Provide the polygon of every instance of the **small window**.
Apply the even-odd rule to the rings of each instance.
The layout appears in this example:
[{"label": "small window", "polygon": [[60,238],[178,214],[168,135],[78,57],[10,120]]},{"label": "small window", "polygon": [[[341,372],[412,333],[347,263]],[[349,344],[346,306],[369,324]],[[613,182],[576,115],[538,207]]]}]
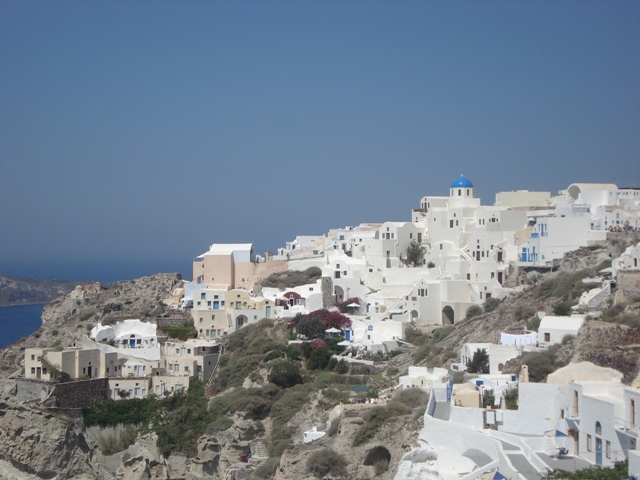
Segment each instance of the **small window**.
[{"label": "small window", "polygon": [[602,433],[602,429],[601,424],[598,420],[595,425],[595,432],[597,435],[601,435]]},{"label": "small window", "polygon": [[586,445],[587,451],[591,452],[592,450],[592,436],[588,434],[587,437],[587,447]]},{"label": "small window", "polygon": [[544,335],[544,341],[546,342],[550,342],[550,334],[549,332],[545,332]]}]

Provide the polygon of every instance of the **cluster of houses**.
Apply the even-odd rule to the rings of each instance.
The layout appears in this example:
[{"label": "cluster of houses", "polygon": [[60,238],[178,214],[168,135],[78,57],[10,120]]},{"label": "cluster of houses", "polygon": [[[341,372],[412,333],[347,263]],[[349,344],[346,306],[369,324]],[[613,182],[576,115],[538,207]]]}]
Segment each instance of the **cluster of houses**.
[{"label": "cluster of houses", "polygon": [[[574,184],[555,195],[548,192],[519,191],[498,193],[493,206],[482,205],[470,180],[461,176],[451,183],[448,196],[425,196],[411,213],[411,221],[360,225],[331,230],[325,235],[297,237],[273,254],[256,255],[252,244],[213,244],[208,251],[196,257],[193,263],[193,282],[185,286],[182,306],[192,307],[192,317],[200,338],[216,339],[263,318],[289,317],[297,313],[306,313],[357,298],[359,307],[349,311],[355,328],[346,332],[346,339],[355,350],[385,351],[384,342],[392,342],[402,338],[404,327],[410,323],[419,326],[453,325],[465,317],[470,306],[482,304],[491,298],[501,299],[522,288],[519,274],[527,269],[548,269],[569,251],[606,242],[606,233],[613,229],[637,230],[640,222],[640,189],[620,189],[614,184]],[[260,280],[280,271],[305,271],[311,267],[320,269],[323,277],[316,282],[291,288],[261,288]],[[581,311],[597,308],[610,292],[608,283],[598,278],[580,302]],[[415,243],[425,253],[417,260],[408,257],[407,248]]]},{"label": "cluster of houses", "polygon": [[201,339],[192,339],[185,342],[157,338],[157,324],[131,318],[108,326],[99,325],[93,328],[88,337],[83,339],[82,345],[61,350],[50,348],[25,348],[25,379],[48,381],[108,378],[108,397],[116,400],[122,398],[143,398],[150,394],[163,395],[188,389],[191,379],[208,380],[216,367],[221,349],[221,344]]},{"label": "cluster of houses", "polygon": [[[620,372],[584,362],[567,366],[550,375],[545,383],[527,383],[526,370],[517,379],[515,375],[492,374],[480,375],[463,384],[453,384],[449,372],[443,369],[428,369],[424,367],[410,367],[408,375],[400,378],[400,388],[422,388],[431,392],[420,437],[424,443],[421,449],[437,452],[427,457],[435,462],[438,478],[491,479],[529,479],[542,478],[546,472],[556,469],[573,471],[596,465],[608,467],[619,461],[629,460],[629,479],[637,480],[640,476],[640,452],[636,451],[640,425],[640,389],[623,386]],[[415,453],[407,457],[415,459],[399,469],[411,478],[411,472],[424,471]],[[517,398],[517,406],[509,406],[507,395]]]}]

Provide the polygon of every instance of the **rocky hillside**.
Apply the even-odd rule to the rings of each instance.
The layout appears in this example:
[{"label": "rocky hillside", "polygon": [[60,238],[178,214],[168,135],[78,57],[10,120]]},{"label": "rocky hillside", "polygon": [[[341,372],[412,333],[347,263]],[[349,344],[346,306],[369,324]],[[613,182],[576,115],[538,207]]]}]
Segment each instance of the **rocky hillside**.
[{"label": "rocky hillside", "polygon": [[55,299],[71,291],[81,282],[75,281],[64,281],[52,279],[31,278],[0,276],[0,306],[5,306],[29,304],[45,303]]}]

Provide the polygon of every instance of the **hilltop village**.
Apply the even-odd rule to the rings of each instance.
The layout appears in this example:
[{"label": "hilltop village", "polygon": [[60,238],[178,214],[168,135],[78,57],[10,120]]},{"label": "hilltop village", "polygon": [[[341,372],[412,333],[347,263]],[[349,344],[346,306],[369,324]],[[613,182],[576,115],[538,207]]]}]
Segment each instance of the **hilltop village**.
[{"label": "hilltop village", "polygon": [[[105,399],[120,401],[185,393],[193,382],[215,390],[231,336],[252,326],[285,323],[293,330],[287,347],[293,349],[320,342],[341,347],[331,358],[353,370],[374,367],[380,359],[390,359],[412,345],[413,338],[448,332],[528,290],[544,275],[556,269],[573,252],[603,250],[612,234],[635,234],[640,226],[640,189],[620,188],[612,184],[573,184],[556,194],[528,191],[499,192],[492,205],[482,205],[470,180],[462,176],[451,182],[447,196],[423,196],[405,220],[332,229],[325,234],[299,236],[275,252],[255,253],[252,243],[214,245],[194,258],[192,281],[176,282],[166,295],[158,295],[163,318],[122,318],[116,308],[77,337],[73,346],[30,346],[24,349],[23,375],[15,381],[18,401],[59,411],[89,406]],[[478,342],[464,342],[445,365],[411,365],[400,372],[394,387],[364,397],[355,395],[364,408],[389,402],[402,390],[422,390],[429,395],[419,436],[401,458],[380,445],[368,451],[372,473],[376,462],[395,466],[395,478],[471,479],[480,478],[536,478],[554,468],[574,470],[595,465],[608,467],[628,459],[628,478],[640,479],[640,455],[636,451],[638,432],[636,414],[640,399],[639,381],[614,370],[584,362],[568,364],[540,382],[530,379],[526,363],[516,373],[508,366],[528,352],[539,353],[563,345],[611,306],[637,304],[640,297],[640,247],[635,241],[603,259],[589,277],[580,278],[580,295],[546,311],[531,310],[532,328],[506,328]],[[256,441],[235,462],[215,463],[219,478],[249,478],[261,464],[275,457]],[[335,407],[322,424],[309,424],[298,442],[305,445],[325,438],[334,420],[344,417],[354,398]],[[99,284],[79,286],[63,300],[72,307],[101,292]],[[303,478],[278,455],[272,471],[276,478]],[[132,475],[121,456],[123,470],[101,466],[103,478]],[[318,336],[302,332],[312,317],[325,322]],[[152,476],[135,478],[206,478],[169,475]],[[252,386],[248,376],[241,387]]]}]

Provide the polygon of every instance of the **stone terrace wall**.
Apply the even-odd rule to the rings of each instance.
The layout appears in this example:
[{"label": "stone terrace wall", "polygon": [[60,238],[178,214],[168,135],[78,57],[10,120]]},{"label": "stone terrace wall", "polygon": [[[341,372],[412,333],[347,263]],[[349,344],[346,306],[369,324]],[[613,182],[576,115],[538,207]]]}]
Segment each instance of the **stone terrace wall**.
[{"label": "stone terrace wall", "polygon": [[158,318],[157,321],[158,328],[169,327],[180,327],[184,326],[187,321],[191,318],[177,317],[171,317],[169,318]]},{"label": "stone terrace wall", "polygon": [[44,406],[68,409],[77,409],[84,408],[107,399],[109,387],[107,378],[98,378],[100,379],[83,380],[56,384],[53,393],[44,404]]}]

